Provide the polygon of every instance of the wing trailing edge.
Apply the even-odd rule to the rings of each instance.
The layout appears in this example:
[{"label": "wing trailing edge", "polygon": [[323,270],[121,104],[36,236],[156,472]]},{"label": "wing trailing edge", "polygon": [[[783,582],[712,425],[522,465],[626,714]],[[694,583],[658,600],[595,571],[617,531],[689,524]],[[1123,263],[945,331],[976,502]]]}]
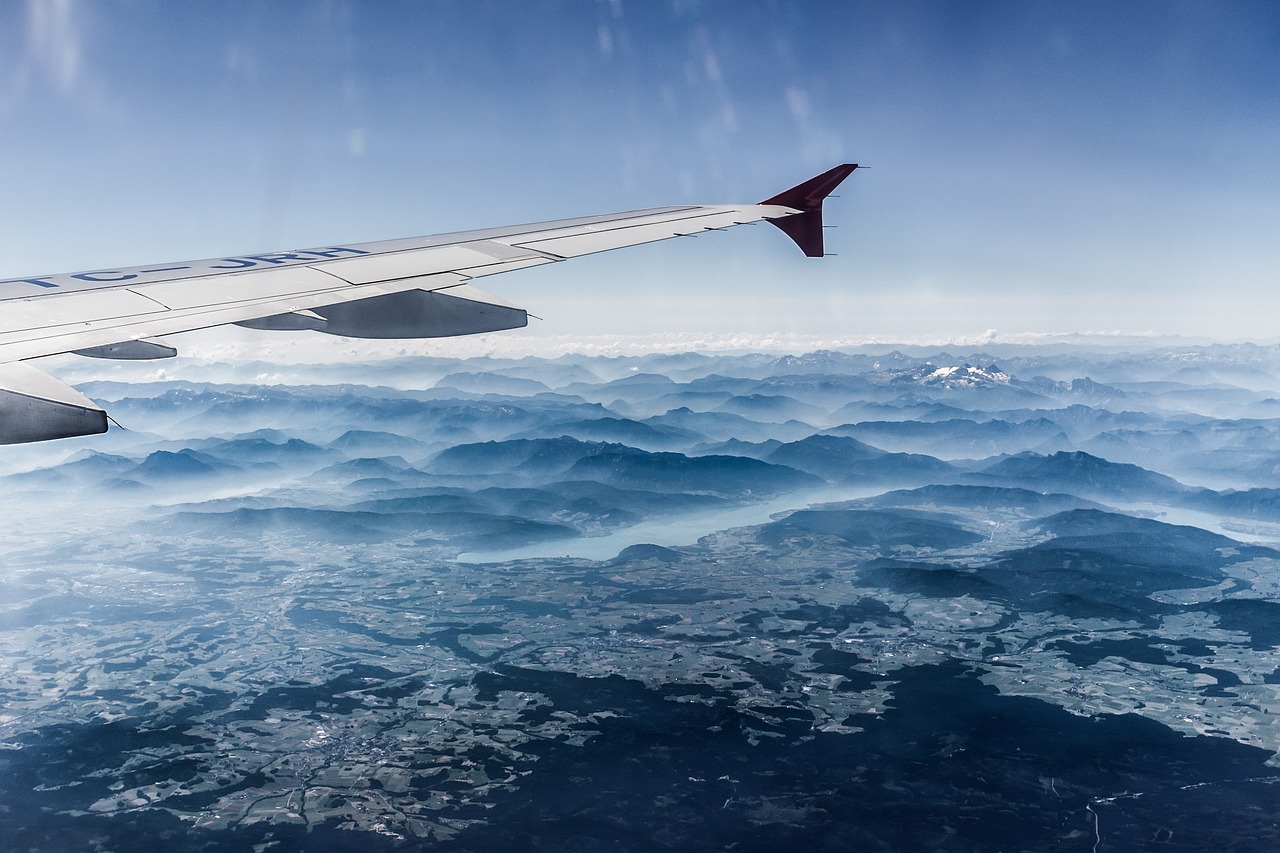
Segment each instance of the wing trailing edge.
[{"label": "wing trailing edge", "polygon": [[109,427],[106,413],[89,399],[71,387],[25,363],[16,362],[0,365],[0,444],[14,444],[105,433]]}]

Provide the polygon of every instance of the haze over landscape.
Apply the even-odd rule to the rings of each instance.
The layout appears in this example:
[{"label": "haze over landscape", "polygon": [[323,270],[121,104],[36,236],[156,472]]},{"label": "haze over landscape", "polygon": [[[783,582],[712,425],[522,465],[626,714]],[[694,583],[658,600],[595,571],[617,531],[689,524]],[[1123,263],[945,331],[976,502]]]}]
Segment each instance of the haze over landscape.
[{"label": "haze over landscape", "polygon": [[914,351],[393,359],[374,365],[169,361],[163,380],[138,363],[80,385],[128,427],[101,436],[6,449],[3,486],[24,522],[5,531],[0,611],[0,828],[24,850],[144,850],[158,836],[173,850],[238,849],[274,842],[288,849],[775,849],[809,843],[829,849],[1134,849],[1156,837],[1194,848],[1265,850],[1274,846],[1280,618],[1280,348],[1223,345],[1126,351]]},{"label": "haze over landscape", "polygon": [[863,164],[826,206],[828,258],[809,260],[772,227],[729,229],[496,276],[484,286],[538,315],[528,329],[463,339],[376,341],[223,327],[172,337],[177,359],[120,363],[58,355],[38,365],[101,404],[116,422],[106,434],[0,449],[0,838],[15,851],[192,851],[1180,850],[1275,851],[1280,838],[1280,349],[1276,308],[1280,14],[1268,3],[881,3],[816,0],[190,4],[29,1],[0,8],[0,278],[406,236],[670,204],[756,201],[843,161]]}]

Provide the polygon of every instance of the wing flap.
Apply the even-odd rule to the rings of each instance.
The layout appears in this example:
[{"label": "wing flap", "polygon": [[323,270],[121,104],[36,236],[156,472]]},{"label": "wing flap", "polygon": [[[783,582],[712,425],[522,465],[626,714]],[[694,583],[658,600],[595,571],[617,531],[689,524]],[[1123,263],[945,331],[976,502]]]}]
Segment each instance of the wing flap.
[{"label": "wing flap", "polygon": [[544,256],[532,256],[527,259],[506,261],[499,265],[495,265],[471,268],[465,270],[467,277],[472,278],[483,277],[516,270],[534,267],[556,262],[560,259]]},{"label": "wing flap", "polygon": [[17,300],[5,302],[0,313],[0,340],[16,334],[62,327],[73,327],[105,320],[143,316],[165,312],[166,306],[128,290],[117,289],[78,294],[51,296],[43,299]]},{"label": "wing flap", "polygon": [[441,274],[361,286],[353,286],[331,276],[324,276],[331,284],[330,289],[308,293],[292,294],[225,305],[200,306],[188,309],[160,310],[146,315],[112,318],[71,326],[53,326],[0,335],[0,354],[13,361],[93,347],[111,345],[125,340],[156,337],[294,312],[417,288],[434,290],[459,284],[466,280],[464,276],[445,272]]},{"label": "wing flap", "polygon": [[346,287],[347,282],[308,267],[292,267],[282,269],[236,275],[144,285],[131,288],[132,292],[145,296],[171,310],[179,312],[187,310],[241,303],[260,303],[264,301]]}]

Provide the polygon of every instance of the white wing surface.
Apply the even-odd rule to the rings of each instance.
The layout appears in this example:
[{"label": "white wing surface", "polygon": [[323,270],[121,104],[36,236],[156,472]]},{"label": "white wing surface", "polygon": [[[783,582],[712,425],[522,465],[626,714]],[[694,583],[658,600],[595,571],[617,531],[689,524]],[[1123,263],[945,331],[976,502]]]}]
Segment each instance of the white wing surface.
[{"label": "white wing surface", "polygon": [[176,350],[150,338],[233,323],[259,329],[308,330],[353,337],[380,338],[444,337],[527,326],[527,313],[470,285],[470,280],[595,253],[759,221],[772,221],[811,256],[822,256],[822,200],[858,166],[846,163],[759,204],[677,206],[413,238],[114,269],[0,280],[0,443],[16,443],[105,432],[106,413],[70,387],[22,362],[63,352],[116,360],[175,356]]}]

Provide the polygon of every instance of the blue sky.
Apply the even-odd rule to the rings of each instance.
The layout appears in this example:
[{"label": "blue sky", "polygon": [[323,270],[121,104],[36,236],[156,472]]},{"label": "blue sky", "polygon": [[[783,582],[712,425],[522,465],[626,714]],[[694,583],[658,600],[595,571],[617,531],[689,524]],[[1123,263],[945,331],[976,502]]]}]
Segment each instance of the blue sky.
[{"label": "blue sky", "polygon": [[1280,295],[1280,7],[1267,3],[867,3],[812,0],[647,0],[535,2],[62,2],[0,5],[1,276],[14,276],[403,236],[665,204],[756,201],[843,160],[867,164],[829,205],[831,259],[808,260],[765,225],[619,252],[490,279],[484,286],[545,318],[531,333],[568,336],[697,333],[928,340],[1090,331],[1265,340],[1279,337]]}]

